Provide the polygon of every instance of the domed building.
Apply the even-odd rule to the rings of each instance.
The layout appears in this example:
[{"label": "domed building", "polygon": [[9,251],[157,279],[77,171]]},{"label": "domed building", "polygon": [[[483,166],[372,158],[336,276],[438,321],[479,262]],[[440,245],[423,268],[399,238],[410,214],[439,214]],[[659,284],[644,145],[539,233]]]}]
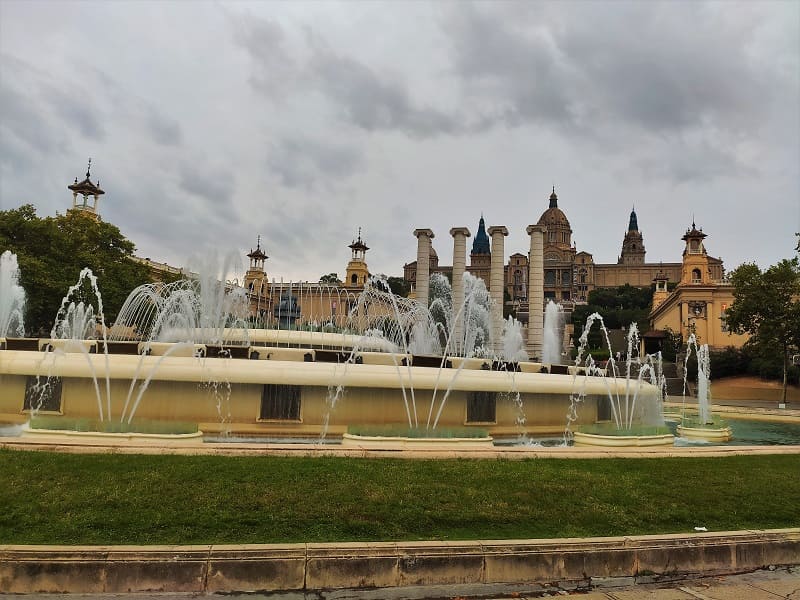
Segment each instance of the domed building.
[{"label": "domed building", "polygon": [[[612,288],[627,284],[648,289],[658,276],[673,286],[682,280],[682,262],[645,262],[646,252],[642,233],[639,229],[638,218],[634,208],[630,213],[619,256],[615,263],[595,263],[592,253],[578,250],[572,238],[573,230],[565,213],[559,205],[559,199],[554,186],[547,207],[536,223],[547,228],[543,246],[544,298],[566,304],[585,303],[591,290],[598,288]],[[505,283],[506,301],[517,305],[527,303],[528,281],[528,254],[518,252],[510,255],[505,265]],[[491,258],[491,247],[483,216],[481,216],[470,254],[470,263],[466,267],[467,272],[484,279],[488,287]],[[430,272],[452,276],[452,266],[439,264],[438,256],[432,248],[430,262]],[[721,259],[708,257],[709,275],[714,280],[722,280],[724,271]],[[404,279],[413,286],[416,279],[416,261],[404,264]]]}]

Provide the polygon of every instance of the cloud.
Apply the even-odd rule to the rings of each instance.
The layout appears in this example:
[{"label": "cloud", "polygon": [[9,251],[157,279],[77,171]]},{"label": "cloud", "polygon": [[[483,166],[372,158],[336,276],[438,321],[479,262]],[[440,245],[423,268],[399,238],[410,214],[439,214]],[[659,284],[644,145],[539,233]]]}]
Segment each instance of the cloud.
[{"label": "cloud", "polygon": [[170,146],[180,145],[182,141],[182,131],[178,122],[172,119],[150,107],[146,111],[147,115],[146,120],[148,128],[156,142],[161,145]]},{"label": "cloud", "polygon": [[358,170],[362,162],[361,152],[352,145],[334,143],[315,140],[305,136],[298,135],[280,139],[272,148],[268,157],[268,167],[276,174],[283,185],[292,188],[301,187],[312,189],[318,183],[349,177]]},{"label": "cloud", "polygon": [[328,103],[331,111],[340,121],[369,132],[384,131],[399,131],[413,137],[425,138],[445,134],[459,133],[465,129],[454,115],[431,106],[424,106],[412,100],[404,81],[396,75],[391,78],[380,76],[366,64],[350,56],[334,51],[316,34],[295,42],[291,56],[286,34],[278,23],[250,15],[246,18],[234,19],[233,30],[237,41],[248,53],[253,60],[253,73],[251,79],[254,88],[274,99],[283,99],[287,95],[318,94]]},{"label": "cloud", "polygon": [[232,198],[235,192],[235,179],[233,173],[223,169],[200,165],[194,162],[183,161],[178,168],[178,183],[182,190],[196,197],[206,201],[205,205],[211,207],[218,211],[225,210],[230,207]]}]

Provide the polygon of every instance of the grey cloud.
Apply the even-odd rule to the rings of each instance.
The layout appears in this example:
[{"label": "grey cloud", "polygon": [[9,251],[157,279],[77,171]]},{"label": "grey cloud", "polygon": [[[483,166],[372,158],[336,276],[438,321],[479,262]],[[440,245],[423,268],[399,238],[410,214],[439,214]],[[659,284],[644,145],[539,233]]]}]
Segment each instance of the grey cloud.
[{"label": "grey cloud", "polygon": [[47,97],[54,110],[63,120],[65,124],[76,130],[86,138],[97,141],[102,141],[106,136],[106,131],[102,119],[102,113],[96,106],[90,95],[80,93],[78,89],[61,90],[52,87],[48,92]]},{"label": "grey cloud", "polygon": [[252,74],[250,82],[255,88],[275,99],[282,98],[287,91],[287,87],[291,87],[297,73],[297,65],[286,49],[286,36],[284,30],[277,22],[248,15],[229,15],[229,20],[232,26],[235,41],[251,55],[256,67]]},{"label": "grey cloud", "polygon": [[365,64],[349,56],[338,55],[313,35],[303,40],[309,45],[294,49],[298,55],[307,55],[306,59],[294,58],[289,54],[285,32],[277,23],[248,15],[248,17],[235,19],[233,29],[237,42],[249,53],[255,64],[251,82],[256,89],[274,98],[282,98],[284,94],[317,92],[333,104],[334,112],[344,121],[367,131],[401,131],[413,137],[428,137],[443,134],[458,133],[464,130],[455,116],[430,106],[416,105],[402,82],[381,77]]},{"label": "grey cloud", "polygon": [[232,199],[235,189],[235,178],[231,172],[207,167],[201,167],[193,163],[185,162],[178,167],[179,185],[181,189],[195,197],[204,200],[203,207],[229,216]]},{"label": "grey cloud", "polygon": [[300,187],[311,188],[320,181],[348,177],[357,171],[362,161],[362,156],[359,150],[352,146],[325,142],[299,136],[285,138],[276,143],[268,157],[268,166],[279,178],[282,184],[291,188]]},{"label": "grey cloud", "polygon": [[151,107],[147,112],[147,125],[155,141],[161,145],[173,146],[181,144],[182,139],[182,131],[178,122],[158,112]]},{"label": "grey cloud", "polygon": [[701,5],[634,3],[615,3],[612,11],[606,3],[559,4],[538,14],[538,18],[512,19],[507,12],[491,10],[495,5],[460,5],[443,20],[443,29],[451,38],[454,68],[467,93],[480,97],[502,121],[514,126],[537,121],[582,131],[603,126],[603,121],[626,122],[657,134],[713,123],[734,130],[750,126],[758,114],[759,94],[766,83],[761,72],[748,57],[741,27],[724,28]]},{"label": "grey cloud", "polygon": [[16,147],[26,147],[39,153],[50,153],[53,149],[64,148],[65,142],[63,136],[59,135],[48,123],[43,114],[42,107],[37,105],[36,100],[29,95],[25,95],[10,87],[4,82],[0,82],[0,140],[5,148],[10,147],[12,137],[19,141]]},{"label": "grey cloud", "polygon": [[318,49],[310,65],[310,69],[322,92],[334,102],[340,113],[346,120],[367,131],[386,130],[399,130],[417,138],[457,132],[458,124],[452,116],[430,107],[416,107],[411,100],[406,89],[399,83],[383,79],[367,66],[349,57],[339,56]]}]

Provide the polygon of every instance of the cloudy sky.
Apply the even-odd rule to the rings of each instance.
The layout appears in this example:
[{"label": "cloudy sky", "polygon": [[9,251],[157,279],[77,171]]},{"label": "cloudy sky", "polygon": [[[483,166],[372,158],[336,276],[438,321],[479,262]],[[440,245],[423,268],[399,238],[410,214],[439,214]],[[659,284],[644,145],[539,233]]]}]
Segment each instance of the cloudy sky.
[{"label": "cloudy sky", "polygon": [[222,253],[247,253],[261,234],[270,276],[314,280],[328,272],[344,273],[351,241],[362,226],[371,271],[398,275],[415,254],[414,228],[431,227],[442,264],[451,262],[453,226],[468,226],[474,234],[482,212],[488,225],[507,225],[506,254],[527,251],[526,225],[537,222],[554,184],[580,250],[592,252],[597,262],[616,262],[632,205],[636,209],[650,262],[680,260],[682,234],[693,220],[708,233],[707,248],[730,269],[747,260],[765,266],[793,255],[800,216],[800,3],[796,2],[430,2],[57,2],[0,0],[0,209],[33,203],[41,216],[64,212],[72,200],[66,186],[85,172],[88,156],[105,192],[100,213],[136,244],[138,254],[179,266],[211,247]]}]

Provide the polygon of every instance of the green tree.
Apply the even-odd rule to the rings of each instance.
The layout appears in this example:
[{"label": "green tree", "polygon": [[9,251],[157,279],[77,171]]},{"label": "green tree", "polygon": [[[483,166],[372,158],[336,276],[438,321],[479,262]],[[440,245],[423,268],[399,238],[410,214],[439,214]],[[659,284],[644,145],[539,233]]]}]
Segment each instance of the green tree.
[{"label": "green tree", "polygon": [[[648,317],[652,300],[652,288],[639,288],[626,284],[615,288],[601,288],[593,290],[589,293],[587,305],[576,305],[572,315],[572,321],[575,329],[574,336],[576,346],[585,325],[588,316],[596,312],[601,315],[607,328],[612,329],[618,329],[622,327],[628,327],[635,321],[641,334],[649,329]],[[605,340],[597,327],[590,332],[588,340],[589,346],[593,349],[601,348]]]},{"label": "green tree", "polygon": [[320,276],[319,283],[333,285],[341,285],[342,281],[338,278],[338,274],[334,272],[328,274]]},{"label": "green tree", "polygon": [[[39,218],[33,205],[24,205],[16,209],[0,211],[0,251],[8,249],[17,256],[21,274],[20,283],[26,292],[25,324],[28,335],[48,335],[63,297],[70,286],[75,284],[82,269],[88,266],[97,278],[103,301],[105,323],[111,325],[128,294],[135,287],[150,280],[148,268],[131,260],[135,247],[114,225],[93,219],[76,211],[53,217]],[[99,306],[93,301],[96,310]]]},{"label": "green tree", "polygon": [[411,284],[402,277],[391,276],[386,279],[386,280],[392,293],[398,296],[407,297],[411,288]]},{"label": "green tree", "polygon": [[800,261],[796,258],[789,260],[784,260],[762,272],[757,265],[749,263],[743,264],[731,273],[730,280],[734,287],[734,302],[726,313],[726,323],[732,332],[751,334],[748,344],[756,347],[761,351],[770,351],[781,356],[783,367],[783,387],[782,402],[786,403],[790,354],[800,348]]}]

